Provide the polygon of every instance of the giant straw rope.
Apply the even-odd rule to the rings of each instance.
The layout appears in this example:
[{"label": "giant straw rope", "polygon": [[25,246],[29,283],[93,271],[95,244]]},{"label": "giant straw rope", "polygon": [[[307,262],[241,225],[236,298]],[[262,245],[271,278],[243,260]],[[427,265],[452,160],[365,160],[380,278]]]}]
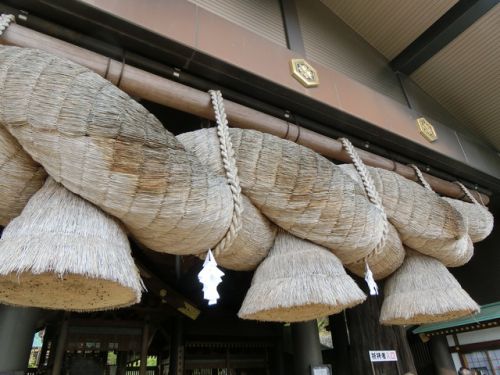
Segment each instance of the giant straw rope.
[{"label": "giant straw rope", "polygon": [[[18,215],[30,197],[41,186],[46,173],[65,187],[121,221],[134,238],[153,250],[173,254],[204,254],[208,248],[215,249],[215,257],[226,257],[228,267],[236,269],[254,269],[271,248],[278,226],[295,236],[326,247],[356,273],[359,262],[370,261],[380,266],[379,277],[386,277],[402,263],[402,242],[408,247],[439,259],[461,257],[470,244],[469,233],[473,240],[482,239],[492,231],[493,217],[478,203],[452,202],[423,187],[392,172],[364,166],[347,140],[342,141],[356,166],[338,166],[309,149],[289,141],[255,131],[228,128],[220,93],[210,92],[218,129],[203,129],[175,137],[147,110],[112,84],[84,67],[41,51],[1,46],[0,51],[0,193],[0,224],[4,225]],[[468,206],[473,206],[476,216],[466,214]],[[250,250],[259,254],[237,255]]]}]

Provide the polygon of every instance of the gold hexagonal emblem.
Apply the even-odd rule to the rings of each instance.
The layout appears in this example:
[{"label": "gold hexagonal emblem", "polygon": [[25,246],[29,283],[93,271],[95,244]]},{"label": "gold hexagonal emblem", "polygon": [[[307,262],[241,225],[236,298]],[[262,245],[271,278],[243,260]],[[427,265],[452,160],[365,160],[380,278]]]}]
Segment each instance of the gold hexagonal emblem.
[{"label": "gold hexagonal emblem", "polygon": [[437,134],[433,125],[424,118],[423,117],[417,119],[417,126],[419,130],[419,132],[427,141],[432,142],[436,141],[438,138]]},{"label": "gold hexagonal emblem", "polygon": [[308,87],[314,87],[319,85],[319,77],[317,72],[315,68],[311,66],[308,62],[303,59],[290,59],[290,68],[292,76],[300,82],[303,86]]}]

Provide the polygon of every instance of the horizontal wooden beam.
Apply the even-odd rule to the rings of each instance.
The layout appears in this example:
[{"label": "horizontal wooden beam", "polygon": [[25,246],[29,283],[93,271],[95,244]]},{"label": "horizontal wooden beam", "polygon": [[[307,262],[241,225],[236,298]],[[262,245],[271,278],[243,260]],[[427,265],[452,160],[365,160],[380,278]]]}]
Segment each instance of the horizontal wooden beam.
[{"label": "horizontal wooden beam", "polygon": [[[106,57],[82,48],[21,26],[12,23],[0,39],[1,44],[6,44],[41,49],[62,57],[67,58],[92,70],[116,84],[124,91],[134,97],[141,98],[204,118],[213,120],[214,116],[208,93],[184,85]],[[225,104],[230,126],[257,130],[290,140],[312,149],[326,157],[347,163],[351,161],[349,155],[344,151],[340,142],[283,120],[241,105],[226,99]],[[363,150],[358,150],[363,161],[368,165],[393,171],[409,179],[417,180],[414,170],[408,166]],[[454,198],[460,199],[465,196],[460,187],[453,183],[430,175],[425,174],[425,177],[436,192]],[[476,198],[486,204],[490,201],[487,195],[472,191]]]},{"label": "horizontal wooden beam", "polygon": [[167,304],[179,313],[193,320],[197,319],[201,312],[194,303],[190,301],[181,294],[165,283],[156,276],[150,271],[140,262],[136,259],[137,266],[149,292],[150,292],[160,298],[161,302]]}]

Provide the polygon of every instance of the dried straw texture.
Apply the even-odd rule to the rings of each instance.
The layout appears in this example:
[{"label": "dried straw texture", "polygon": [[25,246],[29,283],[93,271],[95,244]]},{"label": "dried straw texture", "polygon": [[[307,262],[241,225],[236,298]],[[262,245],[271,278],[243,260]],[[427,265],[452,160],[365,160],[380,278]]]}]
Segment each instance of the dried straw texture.
[{"label": "dried straw texture", "polygon": [[[382,239],[384,225],[381,212],[366,198],[363,188],[333,163],[307,148],[271,135],[251,130],[231,129],[231,136],[243,192],[265,216],[278,225],[298,237],[307,239],[330,249],[346,264],[355,262],[367,256]],[[203,164],[209,165],[214,172],[222,169],[218,155],[218,142],[214,129],[204,129],[182,135],[183,143],[196,153]]]},{"label": "dried straw texture", "polygon": [[268,254],[274,243],[277,231],[277,227],[261,214],[259,210],[253,205],[247,197],[243,195],[242,198],[243,207],[242,226],[231,246],[227,249],[220,253],[215,257],[218,264],[225,268],[238,271],[245,271],[254,270],[263,260]]},{"label": "dried straw texture", "polygon": [[443,199],[453,206],[457,211],[461,213],[465,221],[468,233],[473,243],[484,240],[490,234],[493,229],[494,223],[494,218],[487,208],[479,204],[471,203],[460,200],[444,197]]},{"label": "dried straw texture", "polygon": [[[257,266],[267,255],[274,242],[276,234],[277,227],[266,218],[251,202],[246,196],[242,195],[243,211],[241,228],[231,246],[227,249],[214,255],[218,264],[228,269],[241,271],[254,270]],[[189,152],[193,152],[200,160],[200,162],[216,175],[225,176],[220,153],[218,146],[211,150],[208,155],[205,150],[212,145],[210,142],[202,142],[194,143],[190,142],[190,133],[185,133],[177,136],[177,138],[185,147]],[[203,258],[206,254],[199,254]]]},{"label": "dried straw texture", "polygon": [[127,236],[121,226],[112,218],[94,206],[69,191],[49,177],[44,185],[30,200],[19,217],[13,220],[5,229],[0,244],[0,302],[7,304],[79,311],[88,311],[117,308],[134,304],[140,300],[142,283],[133,261]]},{"label": "dried straw texture", "polygon": [[465,246],[461,252],[456,252],[453,257],[449,257],[444,261],[440,261],[447,267],[457,267],[462,266],[469,262],[474,254],[474,245],[469,235],[465,237],[467,242],[467,246]]},{"label": "dried straw texture", "polygon": [[[384,246],[377,252],[372,252],[367,256],[366,260],[373,274],[374,279],[377,280],[383,279],[391,274],[399,268],[403,262],[405,255],[405,251],[395,227],[389,224],[389,229]],[[345,266],[351,272],[363,278],[365,274],[365,258],[357,262],[349,264]]]},{"label": "dried straw texture", "polygon": [[366,297],[353,280],[347,275],[338,258],[326,249],[307,241],[303,240],[283,231],[279,231],[272,249],[269,255],[256,270],[250,287],[238,315],[240,318],[264,321],[293,322],[306,321],[333,314],[363,302]]},{"label": "dried straw texture", "polygon": [[178,254],[200,253],[218,243],[226,232],[231,220],[232,208],[231,194],[225,179],[209,173],[192,154],[186,152],[174,136],[164,129],[160,122],[139,104],[109,82],[83,67],[40,51],[10,47],[0,47],[0,87],[3,93],[0,105],[0,120],[34,159],[44,166],[47,172],[71,191],[80,195],[122,221],[136,238],[146,246],[155,250]]},{"label": "dried straw texture", "polygon": [[39,164],[35,163],[29,155],[25,152],[17,141],[0,125],[0,226],[5,226],[14,218],[18,216],[30,198],[43,184],[47,176],[44,170]]},{"label": "dried straw texture", "polygon": [[[463,217],[453,206],[433,192],[413,181],[407,179],[393,172],[377,168],[368,167],[374,181],[377,190],[382,198],[384,208],[390,221],[398,231],[403,244],[424,254],[435,257],[445,263],[453,263],[467,251],[468,245],[467,229]],[[343,170],[361,183],[354,168],[350,165],[340,165]]]},{"label": "dried straw texture", "polygon": [[380,320],[381,324],[394,324],[399,325],[428,323],[449,320],[479,312],[479,307],[463,289],[458,282],[442,263],[435,259],[415,252],[408,249],[404,263],[386,282],[384,292],[385,296],[381,311]]}]

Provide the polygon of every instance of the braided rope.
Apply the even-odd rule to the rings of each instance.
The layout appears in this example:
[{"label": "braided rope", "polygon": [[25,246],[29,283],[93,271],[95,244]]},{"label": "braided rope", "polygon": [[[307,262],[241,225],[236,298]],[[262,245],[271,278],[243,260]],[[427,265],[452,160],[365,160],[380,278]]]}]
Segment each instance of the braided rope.
[{"label": "braided rope", "polygon": [[467,187],[464,186],[461,182],[457,181],[454,182],[459,186],[470,201],[475,204],[480,205],[478,201],[476,200]]},{"label": "braided rope", "polygon": [[15,16],[11,14],[1,14],[0,19],[0,37],[3,33],[6,29],[7,29],[10,24],[10,23],[15,22]]},{"label": "braided rope", "polygon": [[344,137],[339,139],[352,161],[362,181],[366,193],[371,203],[375,205],[382,213],[384,222],[382,238],[370,254],[368,254],[365,260],[373,254],[379,254],[385,244],[389,230],[388,219],[379,194],[375,187],[374,182],[363,161],[350,141]]},{"label": "braided rope", "polygon": [[224,237],[214,248],[213,255],[217,256],[229,248],[232,244],[241,228],[241,219],[243,210],[242,201],[241,190],[236,163],[234,156],[234,152],[229,131],[228,122],[226,114],[222,95],[220,91],[210,90],[209,92],[214,112],[217,125],[217,132],[221,156],[227,180],[230,187],[233,203],[233,212],[230,226]]},{"label": "braided rope", "polygon": [[432,187],[430,185],[424,177],[421,171],[416,165],[412,164],[408,165],[413,168],[419,181],[423,186],[425,188],[431,191],[433,191]]}]

